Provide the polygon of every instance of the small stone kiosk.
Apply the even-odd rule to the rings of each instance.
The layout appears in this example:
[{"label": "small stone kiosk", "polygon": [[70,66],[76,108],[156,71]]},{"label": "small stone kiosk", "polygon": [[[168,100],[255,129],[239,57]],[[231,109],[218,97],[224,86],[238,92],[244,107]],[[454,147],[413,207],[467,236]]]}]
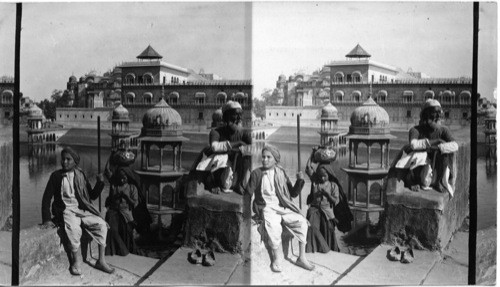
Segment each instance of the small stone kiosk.
[{"label": "small stone kiosk", "polygon": [[330,102],[322,108],[321,113],[321,128],[319,132],[320,136],[320,144],[323,146],[329,146],[335,148],[337,148],[339,145],[338,115],[338,111]]},{"label": "small stone kiosk", "polygon": [[55,135],[47,133],[48,129],[45,128],[44,124],[45,118],[42,110],[34,103],[28,110],[27,122],[28,126],[27,130],[28,136],[28,144],[54,143],[56,139]]},{"label": "small stone kiosk", "polygon": [[[351,123],[347,137],[349,141],[349,165],[345,168],[341,168],[348,174],[348,201],[354,216],[354,229],[356,229],[356,213],[365,213],[367,227],[366,232],[368,238],[370,236],[369,225],[370,218],[369,214],[375,212],[381,214],[384,210],[385,205],[384,178],[387,176],[389,168],[389,144],[391,139],[396,137],[390,134],[389,121],[389,114],[370,97],[361,106],[355,109],[351,115],[350,121]],[[374,156],[374,148],[378,148],[380,155]]]},{"label": "small stone kiosk", "polygon": [[[184,209],[180,204],[179,199],[179,189],[176,182],[187,172],[181,167],[182,143],[188,139],[182,136],[183,132],[181,127],[182,121],[179,113],[172,108],[161,98],[161,101],[146,112],[143,118],[143,126],[139,137],[141,145],[141,169],[135,171],[141,178],[141,186],[146,195],[146,201],[148,209],[152,215],[157,215],[158,219],[159,234],[161,238],[161,217],[164,215],[170,215],[183,213]],[[158,201],[153,204],[150,202],[153,196]],[[164,159],[169,158],[170,164]],[[166,152],[170,149],[170,153]]]},{"label": "small stone kiosk", "polygon": [[123,142],[124,144],[123,148],[130,148],[130,138],[133,133],[129,131],[129,123],[130,123],[128,110],[120,103],[112,112],[112,130],[110,134],[111,138],[112,138],[111,147],[112,150],[115,151],[120,147],[120,143]]}]

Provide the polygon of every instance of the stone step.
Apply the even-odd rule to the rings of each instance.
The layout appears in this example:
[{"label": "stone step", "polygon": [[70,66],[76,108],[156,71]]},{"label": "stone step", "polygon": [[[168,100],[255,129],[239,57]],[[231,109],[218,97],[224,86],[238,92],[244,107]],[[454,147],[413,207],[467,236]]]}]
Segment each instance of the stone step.
[{"label": "stone step", "polygon": [[390,261],[387,257],[387,253],[393,246],[382,244],[374,250],[362,261],[335,284],[342,285],[421,285],[425,280],[432,269],[441,258],[440,254],[437,252],[414,250],[414,262],[409,264],[404,264],[398,261]]},{"label": "stone step", "polygon": [[251,285],[330,285],[335,282],[354,265],[362,259],[362,257],[331,251],[325,254],[319,253],[306,253],[307,257],[316,268],[312,271],[308,271],[295,265],[294,263],[298,256],[299,248],[297,239],[293,239],[290,250],[290,259],[282,261],[282,273],[274,273],[270,268],[270,257],[264,243],[260,241],[260,235],[257,230],[257,225],[253,225],[251,235],[252,239],[251,244]]}]

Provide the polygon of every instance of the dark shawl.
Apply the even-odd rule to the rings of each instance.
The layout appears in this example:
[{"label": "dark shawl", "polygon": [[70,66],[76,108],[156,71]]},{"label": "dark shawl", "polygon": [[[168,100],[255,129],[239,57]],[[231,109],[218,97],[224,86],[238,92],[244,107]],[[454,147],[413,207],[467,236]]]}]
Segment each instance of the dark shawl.
[{"label": "dark shawl", "polygon": [[[317,165],[316,171],[310,179],[314,182],[318,182],[318,172],[320,168],[325,169],[328,175],[328,180],[332,182],[336,183],[339,189],[339,203],[333,208],[335,217],[338,221],[337,226],[338,230],[342,232],[347,232],[351,230],[352,224],[353,216],[349,207],[347,197],[343,190],[342,186],[339,181],[335,174],[334,169],[332,163],[321,163]],[[311,203],[312,199],[313,186],[311,184],[311,192],[308,196],[306,202],[308,205]]]}]

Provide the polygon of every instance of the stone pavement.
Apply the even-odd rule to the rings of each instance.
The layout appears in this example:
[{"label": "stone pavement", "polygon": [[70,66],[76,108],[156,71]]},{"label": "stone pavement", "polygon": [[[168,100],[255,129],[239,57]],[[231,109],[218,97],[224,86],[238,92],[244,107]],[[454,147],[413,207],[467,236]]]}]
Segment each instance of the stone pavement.
[{"label": "stone pavement", "polygon": [[[143,277],[147,275],[153,267],[157,264],[159,260],[151,258],[130,254],[126,256],[106,256],[107,261],[116,271],[112,274],[107,274],[92,267],[91,265],[95,264],[95,259],[90,259],[90,264],[82,263],[82,276],[74,276],[69,273],[69,262],[65,256],[53,260],[44,266],[41,275],[23,282],[22,285],[72,285],[76,286],[91,285],[134,285],[141,281]],[[92,254],[97,257],[97,250],[93,250]]]},{"label": "stone pavement", "polygon": [[12,264],[11,266],[12,258],[12,232],[8,231],[0,231],[0,285],[11,285],[11,280]]},{"label": "stone pavement", "polygon": [[264,244],[260,242],[260,236],[257,230],[257,225],[252,225],[252,232],[251,283],[253,285],[330,285],[336,281],[342,274],[348,271],[351,266],[355,265],[362,257],[341,253],[331,251],[325,254],[319,253],[307,253],[307,257],[316,268],[312,271],[308,271],[294,264],[298,254],[298,241],[293,238],[290,250],[290,260],[284,260],[282,264],[282,273],[273,273],[270,268],[270,257]]}]

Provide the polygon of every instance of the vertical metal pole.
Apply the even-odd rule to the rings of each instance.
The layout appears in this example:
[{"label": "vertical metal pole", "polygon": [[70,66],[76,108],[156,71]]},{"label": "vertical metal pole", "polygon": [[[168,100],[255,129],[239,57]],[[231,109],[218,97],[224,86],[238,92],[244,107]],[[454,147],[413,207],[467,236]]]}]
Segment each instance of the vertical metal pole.
[{"label": "vertical metal pole", "polygon": [[[301,163],[300,144],[300,114],[297,114],[297,141],[298,165],[298,171],[301,171]],[[301,210],[302,206],[302,194],[300,191],[299,196],[299,207]]]},{"label": "vertical metal pole", "polygon": [[[98,150],[98,174],[102,173],[101,172],[101,141],[100,122],[100,116],[98,116],[97,119],[97,132]],[[102,201],[101,196],[101,194],[99,194],[99,211],[100,213],[102,208],[101,205]]]},{"label": "vertical metal pole", "polygon": [[22,8],[22,3],[17,3],[16,8],[15,46],[14,96],[13,107],[14,116],[13,119],[13,156],[12,201],[12,216],[13,220],[12,235],[12,243],[11,282],[13,286],[19,286],[19,256],[20,222],[20,167],[19,158],[20,154],[19,139],[20,99],[20,50],[21,30]]},{"label": "vertical metal pole", "polygon": [[470,174],[469,201],[469,212],[470,216],[469,225],[469,257],[468,280],[469,285],[476,285],[476,265],[477,215],[477,148],[477,104],[478,66],[478,42],[479,20],[479,2],[473,2],[473,48],[472,71],[472,93],[471,114],[472,118],[471,125],[471,151]]}]

